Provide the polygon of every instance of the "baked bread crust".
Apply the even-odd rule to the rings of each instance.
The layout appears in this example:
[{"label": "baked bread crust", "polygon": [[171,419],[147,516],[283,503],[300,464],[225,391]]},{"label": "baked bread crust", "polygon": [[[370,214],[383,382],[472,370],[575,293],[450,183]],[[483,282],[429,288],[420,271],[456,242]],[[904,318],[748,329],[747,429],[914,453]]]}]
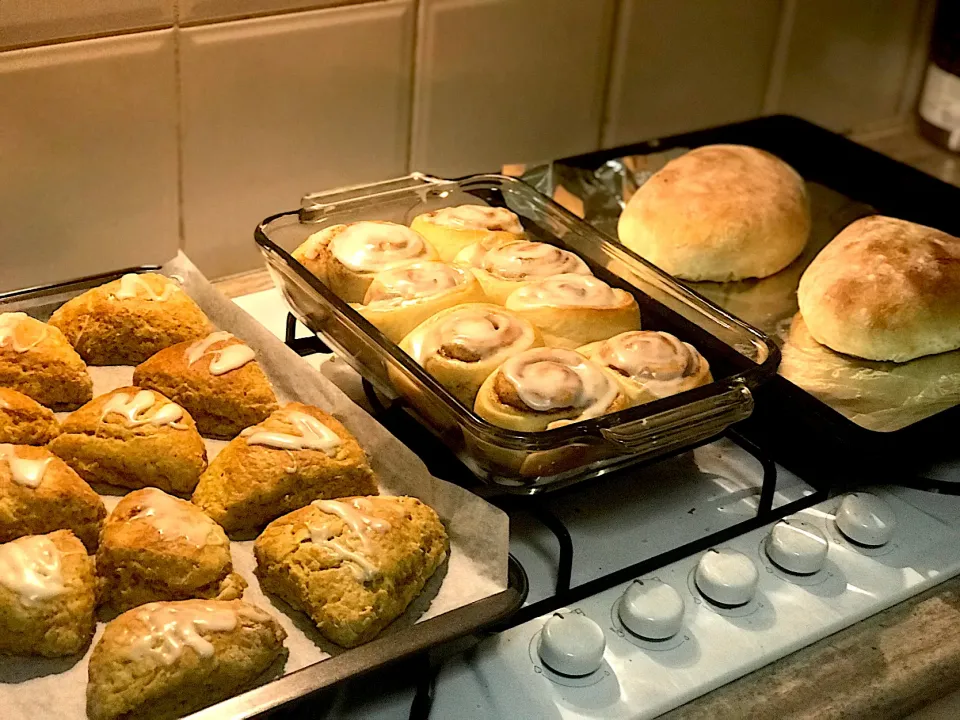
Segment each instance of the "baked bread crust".
[{"label": "baked bread crust", "polygon": [[[270,615],[256,607],[240,601],[223,602],[217,601],[189,600],[180,602],[156,603],[131,610],[110,621],[92,652],[88,669],[87,714],[89,720],[115,720],[120,718],[150,720],[179,718],[245,690],[281,656],[286,633]],[[151,631],[150,613],[164,612],[171,608],[181,613],[208,609],[217,614],[232,613],[236,618],[236,625],[231,630],[212,630],[201,622],[191,626],[202,641],[185,644],[171,663],[164,662],[162,654],[143,648],[142,637]],[[196,651],[194,644],[204,649],[206,642],[211,650],[207,656]]]},{"label": "baked bread crust", "polygon": [[813,338],[835,351],[867,359],[900,362],[960,348],[960,239],[935,229],[895,218],[873,215],[856,221],[845,228],[820,252],[801,277],[798,293],[800,311]]},{"label": "baked bread crust", "polygon": [[[228,347],[237,346],[247,347],[242,341],[226,333],[215,333],[204,340],[183,342],[164,349],[147,359],[135,369],[133,377],[134,385],[158,392],[185,408],[194,420],[201,435],[214,438],[231,439],[245,428],[263,421],[278,407],[276,397],[265,375],[256,360],[251,360],[236,368],[219,374],[213,372],[218,353]],[[209,344],[202,356],[191,362],[190,348],[203,349],[200,345],[215,337],[220,338]]]},{"label": "baked bread crust", "polygon": [[[44,537],[59,559],[59,569],[49,575],[61,589],[55,594],[31,602],[0,581],[0,655],[35,655],[54,657],[74,655],[85,648],[93,636],[95,628],[95,587],[93,559],[87,555],[82,543],[68,530],[61,530],[45,535],[20,538],[0,547],[0,556],[5,554],[11,546],[17,544],[23,547]],[[0,557],[0,562],[6,565],[6,558]]]},{"label": "baked bread crust", "polygon": [[[378,493],[376,479],[358,442],[339,421],[318,408],[300,403],[290,403],[274,413],[265,421],[247,430],[228,444],[212,462],[201,478],[191,500],[230,533],[259,529],[275,518],[318,499]],[[299,436],[299,431],[289,420],[291,413],[302,413],[313,417],[340,439],[331,456],[319,449],[285,449],[250,443],[251,433],[262,432]]]},{"label": "baked bread crust", "polygon": [[162,349],[183,341],[204,338],[212,329],[207,317],[191,298],[171,279],[156,273],[144,273],[137,275],[129,275],[90,290],[68,301],[51,315],[50,324],[60,329],[81,356],[91,365],[123,365],[140,363]]},{"label": "baked bread crust", "polygon": [[122,611],[148,602],[197,598],[227,600],[240,599],[247,583],[233,570],[229,542],[223,530],[192,503],[166,494],[154,488],[147,488],[130,493],[119,502],[104,525],[96,560],[98,602],[113,610]]},{"label": "baked bread crust", "polygon": [[137,418],[132,425],[124,414],[114,412],[104,415],[105,406],[116,396],[124,395],[132,401],[142,389],[137,387],[117,388],[94,399],[66,418],[62,425],[63,433],[51,442],[50,448],[88,482],[128,488],[156,487],[168,492],[185,494],[193,491],[206,465],[206,448],[193,420],[185,410],[174,423],[155,424],[143,421],[156,416],[170,401],[155,391],[145,390],[154,396],[154,404]]},{"label": "baked bread crust", "polygon": [[809,204],[804,181],[791,167],[775,156],[755,148],[737,145],[708,145],[693,150],[671,161],[644,183],[630,199],[619,221],[618,234],[621,242],[642,257],[675,277],[693,281],[728,281],[772,275],[790,264],[803,250],[811,229]]},{"label": "baked bread crust", "polygon": [[[364,498],[345,498],[340,503],[351,507],[358,500],[360,512],[374,520],[357,533],[337,514],[315,503],[271,522],[253,545],[258,567],[255,571],[264,591],[275,594],[294,607],[308,614],[324,637],[343,647],[353,647],[372,639],[407,608],[445,558],[449,546],[445,529],[434,511],[416,498],[377,496]],[[372,565],[368,572],[336,551],[336,546]],[[386,521],[387,528],[377,529],[377,521]]]},{"label": "baked bread crust", "polygon": [[64,335],[55,325],[43,323],[22,313],[1,313],[0,319],[0,386],[11,388],[29,396],[42,405],[58,410],[73,410],[92,398],[93,384],[85,364]]},{"label": "baked bread crust", "polygon": [[[100,530],[106,511],[101,499],[68,465],[45,448],[17,445],[0,449],[0,544],[22,536],[46,534],[60,529],[70,529],[91,553],[97,549]],[[12,453],[14,463],[26,460],[27,470],[32,466],[41,470],[42,474],[36,487],[15,478],[9,457]]]},{"label": "baked bread crust", "polygon": [[26,395],[13,389],[0,387],[0,443],[8,443],[22,445],[46,445],[61,432],[60,425],[53,412]]}]

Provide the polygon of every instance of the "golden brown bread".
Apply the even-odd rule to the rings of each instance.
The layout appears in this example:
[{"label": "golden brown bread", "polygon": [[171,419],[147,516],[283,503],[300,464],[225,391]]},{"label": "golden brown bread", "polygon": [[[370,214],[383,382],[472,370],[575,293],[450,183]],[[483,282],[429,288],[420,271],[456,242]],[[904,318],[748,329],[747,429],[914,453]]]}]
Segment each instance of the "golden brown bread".
[{"label": "golden brown bread", "polygon": [[60,426],[53,412],[22,393],[12,389],[0,387],[0,443],[32,445],[45,445],[60,433]]},{"label": "golden brown bread", "polygon": [[191,500],[231,533],[259,529],[280,515],[309,504],[312,500],[378,492],[375,476],[367,463],[367,458],[357,441],[339,421],[318,408],[300,403],[290,403],[272,414],[266,421],[246,430],[222,449],[200,480]]},{"label": "golden brown bread", "polygon": [[192,503],[166,494],[154,488],[146,488],[130,493],[119,502],[104,525],[96,560],[99,604],[121,611],[152,601],[198,598],[229,600],[240,598],[246,585],[242,577],[233,572],[229,541],[221,528]]},{"label": "golden brown bread", "polygon": [[774,156],[758,149],[739,145],[707,145],[693,150],[671,161],[643,184],[631,198],[619,220],[618,233],[621,242],[636,253],[675,277],[696,281],[704,280],[727,281],[772,275],[790,264],[802,251],[810,234],[811,219],[804,181],[790,166]]},{"label": "golden brown bread", "polygon": [[6,542],[22,536],[43,534],[62,529],[71,530],[91,553],[96,550],[102,521],[106,514],[102,500],[68,465],[45,448],[0,444],[0,542]]},{"label": "golden brown bread", "polygon": [[70,415],[63,423],[63,433],[51,442],[50,448],[88,482],[131,488],[151,486],[175,493],[191,493],[206,465],[206,449],[193,420],[187,412],[157,392],[134,387],[116,389],[98,397]]},{"label": "golden brown bread", "polygon": [[867,359],[900,362],[960,348],[960,239],[932,228],[889,217],[871,216],[856,221],[845,228],[825,247],[804,272],[798,288],[799,307],[811,335],[819,342],[838,352]]},{"label": "golden brown bread", "polygon": [[276,594],[295,608],[308,614],[324,637],[344,647],[352,647],[370,640],[405,610],[445,558],[448,548],[447,534],[435,512],[416,498],[376,496],[335,501],[319,501],[273,521],[255,541],[254,550],[257,561],[256,573],[265,592]]},{"label": "golden brown bread", "polygon": [[286,633],[270,615],[255,606],[239,601],[189,601],[152,603],[126,612],[108,623],[90,658],[87,691],[87,717],[91,720],[155,720],[179,718],[245,690],[281,656]]},{"label": "golden brown bread", "polygon": [[164,348],[177,343],[206,336],[212,329],[206,316],[191,298],[171,279],[156,273],[129,274],[87,291],[64,304],[51,317],[50,324],[59,328],[84,359],[91,365],[114,365],[137,364]]},{"label": "golden brown bread", "polygon": [[55,410],[72,410],[92,398],[92,382],[84,362],[57,327],[43,323],[20,312],[0,314],[0,386],[14,389]]},{"label": "golden brown bread", "polygon": [[276,397],[264,373],[254,358],[254,352],[240,340],[225,332],[217,332],[201,340],[183,342],[163,349],[136,367],[133,377],[134,385],[159,392],[186,409],[194,420],[201,435],[216,438],[231,439],[246,427],[265,420],[277,407]]},{"label": "golden brown bread", "polygon": [[0,655],[37,655],[52,657],[73,655],[83,650],[92,638],[95,628],[95,592],[93,560],[86,552],[81,542],[68,530],[59,530],[46,535],[26,536],[0,546]]}]

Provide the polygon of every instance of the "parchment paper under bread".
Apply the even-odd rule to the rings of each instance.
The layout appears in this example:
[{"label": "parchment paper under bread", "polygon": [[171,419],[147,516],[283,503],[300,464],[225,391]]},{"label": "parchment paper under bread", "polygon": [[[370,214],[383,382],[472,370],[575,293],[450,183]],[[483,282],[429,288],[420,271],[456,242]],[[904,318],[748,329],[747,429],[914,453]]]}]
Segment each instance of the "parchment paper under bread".
[{"label": "parchment paper under bread", "polygon": [[[494,594],[507,587],[508,516],[466,490],[431,476],[417,456],[350,400],[339,389],[211,285],[183,253],[163,266],[163,273],[180,279],[183,287],[218,328],[232,332],[256,350],[258,360],[276,391],[281,404],[294,400],[318,406],[337,417],[354,434],[368,454],[383,494],[412,495],[431,506],[444,522],[452,544],[449,558],[404,615],[383,632],[419,622]],[[104,627],[100,622],[93,643],[82,657],[59,659],[0,657],[0,716],[5,720],[36,720],[49,717],[64,720],[84,719],[88,657]],[[234,568],[250,583],[242,599],[269,611],[289,633],[285,644],[289,652],[284,671],[289,673],[343,651],[321,639],[309,619],[281,601],[262,594],[254,574],[253,540],[231,543]],[[132,383],[132,366],[90,367],[95,396]],[[210,461],[227,442],[205,439]],[[123,493],[102,496],[110,512]],[[46,320],[53,308],[47,307],[33,314]]]}]

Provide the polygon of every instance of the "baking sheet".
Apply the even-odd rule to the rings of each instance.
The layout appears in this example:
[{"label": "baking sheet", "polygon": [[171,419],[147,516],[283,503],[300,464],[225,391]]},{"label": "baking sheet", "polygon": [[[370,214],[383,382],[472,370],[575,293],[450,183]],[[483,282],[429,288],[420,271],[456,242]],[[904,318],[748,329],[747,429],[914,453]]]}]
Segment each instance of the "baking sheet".
[{"label": "baking sheet", "polygon": [[[354,434],[367,453],[383,493],[416,496],[437,511],[449,534],[451,549],[448,558],[407,611],[385,630],[384,634],[490,596],[507,588],[508,518],[504,513],[463,489],[432,477],[420,459],[272,334],[212,287],[183,253],[162,267],[164,274],[178,277],[183,287],[218,328],[228,330],[257,350],[257,358],[272,384],[281,403],[295,400],[315,405],[337,417]],[[0,657],[0,716],[7,720],[34,720],[45,717],[85,719],[85,694],[89,653],[103,631],[104,623],[98,623],[96,636],[84,656],[61,659]],[[269,611],[287,631],[285,675],[343,651],[322,639],[307,617],[277,599],[264,596],[254,575],[253,540],[230,543],[234,567],[249,583],[242,599]],[[133,366],[90,367],[95,396],[131,383]],[[209,462],[227,442],[205,439]],[[122,496],[102,495],[109,512]],[[37,314],[45,320],[53,310],[52,306]]]}]

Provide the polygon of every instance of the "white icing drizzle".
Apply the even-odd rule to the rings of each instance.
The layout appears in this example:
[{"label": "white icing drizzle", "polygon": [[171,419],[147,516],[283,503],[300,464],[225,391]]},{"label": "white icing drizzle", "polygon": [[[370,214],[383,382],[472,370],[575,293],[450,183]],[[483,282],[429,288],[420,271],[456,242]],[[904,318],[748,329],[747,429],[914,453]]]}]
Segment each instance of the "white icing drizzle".
[{"label": "white icing drizzle", "polygon": [[612,288],[601,280],[592,276],[566,273],[534,281],[514,291],[508,299],[510,308],[559,307],[583,307],[606,308],[618,307],[629,302],[629,294],[622,290]]},{"label": "white icing drizzle", "polygon": [[49,456],[39,459],[18,458],[14,444],[0,444],[0,458],[8,463],[13,481],[21,485],[31,488],[37,488],[42,481],[47,468],[53,458]]},{"label": "white icing drizzle", "polygon": [[349,502],[326,500],[318,500],[311,503],[322,511],[339,517],[353,535],[359,539],[361,547],[359,551],[351,551],[336,540],[329,521],[318,523],[307,522],[312,542],[322,546],[345,562],[350,563],[350,567],[358,579],[365,581],[372,580],[379,573],[379,568],[369,556],[373,551],[369,538],[371,532],[383,534],[391,528],[390,523],[384,519],[370,514],[372,510],[371,503],[363,498],[356,498]]},{"label": "white icing drizzle", "polygon": [[157,294],[151,285],[139,275],[134,273],[127,273],[120,278],[120,288],[111,295],[115,298],[120,300],[138,297],[142,290],[143,299],[160,302],[168,300],[172,294],[179,289],[173,282],[167,280],[161,293]]},{"label": "white icing drizzle", "polygon": [[[37,346],[46,337],[48,329],[46,325],[31,318],[23,312],[0,313],[0,348],[10,348],[19,353],[24,353]],[[23,337],[23,332],[31,328],[38,330],[33,339]]]},{"label": "white icing drizzle", "polygon": [[503,231],[518,234],[523,234],[523,228],[517,215],[506,208],[475,205],[463,205],[459,206],[443,208],[428,214],[430,221],[437,225],[461,229],[478,230]]},{"label": "white icing drizzle", "polygon": [[60,551],[48,537],[39,535],[20,538],[0,546],[0,584],[17,594],[24,605],[33,606],[63,593],[65,588],[62,572]]},{"label": "white icing drizzle", "polygon": [[597,362],[641,383],[657,396],[662,397],[688,388],[689,381],[698,379],[702,374],[704,361],[699,352],[692,346],[665,332],[653,331],[632,331],[618,335],[601,343],[595,355]]},{"label": "white icing drizzle", "polygon": [[218,331],[211,334],[204,339],[196,341],[187,348],[185,354],[188,366],[195,363],[205,356],[210,355],[212,359],[209,366],[210,375],[218,376],[237,369],[241,367],[255,358],[255,352],[248,346],[241,343],[228,345],[216,350],[210,350],[211,346],[219,342],[231,340],[235,337],[231,333],[224,331]]},{"label": "white icing drizzle", "polygon": [[214,532],[217,526],[215,522],[196,506],[186,501],[171,496],[156,488],[146,488],[137,495],[136,501],[141,507],[137,513],[130,517],[129,522],[143,522],[155,529],[162,539],[180,539],[198,548],[211,544],[211,535],[214,541],[212,544],[223,544],[223,535]]},{"label": "white icing drizzle", "polygon": [[514,387],[519,397],[525,405],[536,411],[547,412],[571,408],[580,411],[576,418],[549,423],[548,429],[597,417],[605,413],[618,396],[618,385],[600,367],[575,351],[556,348],[536,348],[512,357],[501,366],[500,372]]},{"label": "white icing drizzle", "polygon": [[332,255],[348,268],[357,272],[375,272],[402,266],[420,259],[428,259],[428,248],[424,239],[417,233],[404,226],[392,223],[376,221],[360,221],[347,226],[329,241],[329,248]]},{"label": "white icing drizzle", "polygon": [[369,307],[399,306],[407,302],[435,296],[465,285],[469,282],[470,278],[463,270],[443,263],[430,261],[416,263],[402,267],[382,271],[377,273],[367,293],[366,300]]},{"label": "white icing drizzle", "polygon": [[339,436],[312,415],[298,411],[288,411],[284,418],[294,429],[296,433],[285,433],[260,429],[256,426],[244,430],[240,435],[247,438],[248,445],[260,445],[285,450],[320,450],[332,457],[343,441]]},{"label": "white icing drizzle", "polygon": [[[573,273],[583,275],[591,275],[589,267],[577,256],[560,248],[544,243],[520,240],[497,245],[474,257],[474,265],[501,279],[517,281],[535,277],[545,277],[563,273]],[[470,257],[466,252],[471,248],[465,248],[465,257]]]},{"label": "white icing drizzle", "polygon": [[8,401],[0,393],[0,409],[5,410],[9,410],[13,408]]},{"label": "white icing drizzle", "polygon": [[158,400],[154,393],[146,390],[141,390],[132,396],[127,393],[118,393],[109,398],[103,407],[101,414],[101,422],[105,420],[109,414],[118,414],[124,417],[126,426],[132,427],[149,424],[157,426],[167,425],[175,429],[184,430],[189,426],[177,422],[184,416],[184,410],[179,405],[165,400],[151,417],[144,417],[145,413],[155,406]]},{"label": "white icing drizzle", "polygon": [[215,648],[211,642],[202,636],[201,632],[223,632],[235,630],[238,623],[238,613],[232,609],[188,601],[190,604],[149,603],[136,610],[136,618],[146,627],[130,639],[127,652],[131,658],[157,657],[164,665],[171,665],[181,656],[185,647],[191,647],[202,659],[214,656]]},{"label": "white icing drizzle", "polygon": [[508,312],[492,307],[475,307],[465,306],[435,319],[418,327],[408,336],[411,356],[422,365],[426,358],[439,353],[442,348],[461,348],[465,355],[482,361],[495,357],[506,357],[520,349],[526,349],[534,342],[535,328],[529,323]]}]

